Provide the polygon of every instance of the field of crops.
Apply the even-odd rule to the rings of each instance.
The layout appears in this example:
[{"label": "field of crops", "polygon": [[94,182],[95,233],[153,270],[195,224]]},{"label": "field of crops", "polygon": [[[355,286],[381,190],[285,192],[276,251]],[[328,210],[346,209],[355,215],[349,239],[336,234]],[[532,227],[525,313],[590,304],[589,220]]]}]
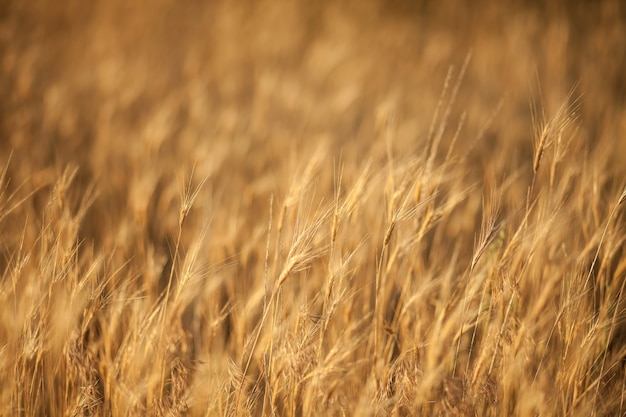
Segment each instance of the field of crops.
[{"label": "field of crops", "polygon": [[626,8],[620,0],[543,2],[359,0],[308,2],[281,0],[149,1],[7,1],[0,5],[0,370],[0,415],[25,416],[317,416],[623,416],[626,412]]}]

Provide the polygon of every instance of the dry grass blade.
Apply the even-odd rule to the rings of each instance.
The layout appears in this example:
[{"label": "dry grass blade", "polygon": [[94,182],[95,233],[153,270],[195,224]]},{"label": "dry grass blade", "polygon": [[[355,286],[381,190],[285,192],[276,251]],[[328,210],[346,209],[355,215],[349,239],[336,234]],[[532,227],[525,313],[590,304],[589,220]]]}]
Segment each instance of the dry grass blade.
[{"label": "dry grass blade", "polygon": [[626,202],[626,188],[625,186],[619,199],[617,204],[620,205],[625,202]]},{"label": "dry grass blade", "polygon": [[614,215],[618,209],[621,204],[626,200],[626,186],[617,202],[613,207],[606,221],[606,224],[600,237],[600,240],[590,267],[585,282],[584,288],[586,288],[592,275],[595,266],[603,243],[610,224]]}]

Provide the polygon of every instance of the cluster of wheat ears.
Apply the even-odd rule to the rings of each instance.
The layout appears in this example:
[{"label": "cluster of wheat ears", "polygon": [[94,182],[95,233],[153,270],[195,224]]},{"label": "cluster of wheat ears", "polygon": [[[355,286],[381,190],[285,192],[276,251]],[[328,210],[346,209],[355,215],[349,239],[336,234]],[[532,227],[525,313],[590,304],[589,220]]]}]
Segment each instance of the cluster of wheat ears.
[{"label": "cluster of wheat ears", "polygon": [[[282,82],[300,89],[291,74],[261,79],[253,93],[264,105],[251,104],[246,115],[224,111],[219,130],[207,131],[202,120],[217,109],[202,102],[202,74],[198,73],[173,94],[151,97],[136,91],[122,70],[119,85],[102,76],[97,105],[80,93],[84,75],[48,82],[36,65],[46,53],[34,47],[9,51],[1,69],[10,81],[0,83],[9,100],[3,105],[0,192],[0,415],[31,416],[185,415],[202,416],[414,415],[431,416],[621,416],[626,414],[626,170],[615,153],[625,138],[588,128],[581,85],[558,97],[562,105],[549,108],[540,92],[527,93],[529,119],[507,112],[507,100],[478,115],[464,106],[477,78],[466,74],[481,63],[481,51],[447,72],[432,72],[438,99],[426,101],[428,116],[390,100],[364,116],[360,131],[338,139],[317,128],[327,121],[351,117],[350,110],[337,110],[333,103],[349,102],[350,90],[329,100],[328,108],[306,107],[310,120],[292,130],[289,119],[266,102],[276,100],[298,109],[315,95],[302,86],[294,103],[287,87],[282,102],[263,90],[266,79],[274,92]],[[351,132],[344,123],[330,124],[337,136]],[[115,62],[102,60],[97,71],[116,71]],[[143,105],[155,110],[137,123]],[[325,53],[335,50],[326,44],[310,54]],[[342,81],[340,69],[328,75]]]}]

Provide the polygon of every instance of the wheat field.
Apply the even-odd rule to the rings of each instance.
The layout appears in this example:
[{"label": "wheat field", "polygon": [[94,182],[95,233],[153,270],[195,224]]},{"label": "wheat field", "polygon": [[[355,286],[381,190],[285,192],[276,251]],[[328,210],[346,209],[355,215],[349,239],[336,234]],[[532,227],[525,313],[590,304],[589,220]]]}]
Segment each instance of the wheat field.
[{"label": "wheat field", "polygon": [[619,0],[595,2],[506,2],[353,1],[297,2],[288,0],[179,2],[155,0],[148,5],[122,1],[4,1],[0,7],[0,134],[0,416],[625,416],[626,407],[626,8]]}]

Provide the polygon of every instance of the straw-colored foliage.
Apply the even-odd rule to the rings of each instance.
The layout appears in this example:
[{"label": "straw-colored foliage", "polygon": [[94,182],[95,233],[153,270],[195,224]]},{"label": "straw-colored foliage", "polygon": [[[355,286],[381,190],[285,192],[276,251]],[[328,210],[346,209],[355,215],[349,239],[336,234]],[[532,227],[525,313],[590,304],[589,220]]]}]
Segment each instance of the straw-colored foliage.
[{"label": "straw-colored foliage", "polygon": [[625,75],[626,26],[622,2],[550,2],[548,7],[520,2],[298,2],[288,1],[142,2],[69,0],[60,2],[14,1],[0,6],[0,109],[0,415],[29,416],[189,415],[194,416],[385,416],[616,416],[626,414],[626,86]]}]

